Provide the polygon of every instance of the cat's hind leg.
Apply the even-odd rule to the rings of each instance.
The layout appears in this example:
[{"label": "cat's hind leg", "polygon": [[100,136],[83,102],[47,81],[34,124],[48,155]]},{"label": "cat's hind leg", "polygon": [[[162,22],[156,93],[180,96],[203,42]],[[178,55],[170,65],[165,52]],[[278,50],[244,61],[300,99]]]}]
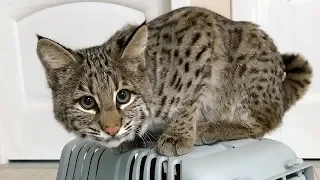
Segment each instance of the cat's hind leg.
[{"label": "cat's hind leg", "polygon": [[195,145],[199,145],[210,144],[221,141],[235,140],[237,139],[252,138],[261,137],[264,133],[263,134],[264,131],[262,127],[258,125],[254,126],[239,122],[221,121],[216,121],[212,122],[202,122],[197,124],[197,137]]},{"label": "cat's hind leg", "polygon": [[275,129],[280,123],[281,119],[281,115],[277,109],[278,108],[276,105],[269,107],[266,105],[261,106],[257,106],[252,109],[248,110],[249,114],[241,116],[242,115],[235,115],[234,119],[230,120],[217,120],[202,122],[197,122],[196,131],[196,145],[211,144],[220,141],[236,140],[240,139],[251,138],[258,138],[262,137],[267,133]]}]

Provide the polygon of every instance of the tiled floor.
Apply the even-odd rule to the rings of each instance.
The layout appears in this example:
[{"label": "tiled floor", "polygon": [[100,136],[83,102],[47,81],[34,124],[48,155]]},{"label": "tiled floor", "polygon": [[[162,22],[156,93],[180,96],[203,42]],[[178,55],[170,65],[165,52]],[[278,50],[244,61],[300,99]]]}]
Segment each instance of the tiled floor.
[{"label": "tiled floor", "polygon": [[[4,165],[0,165],[0,180],[55,180],[56,178],[57,171],[58,165],[57,163],[12,163],[10,164]],[[320,180],[320,161],[307,161],[313,164],[315,168],[315,180]]]}]

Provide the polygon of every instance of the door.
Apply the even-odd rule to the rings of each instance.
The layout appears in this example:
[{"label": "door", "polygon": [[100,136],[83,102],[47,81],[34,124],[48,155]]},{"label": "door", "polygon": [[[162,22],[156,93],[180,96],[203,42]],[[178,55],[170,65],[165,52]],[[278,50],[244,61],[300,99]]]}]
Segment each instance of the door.
[{"label": "door", "polygon": [[233,11],[232,16],[234,20],[242,20],[255,22],[261,26],[266,32],[270,34],[279,48],[280,52],[301,52],[309,61],[314,70],[313,82],[306,96],[295,105],[285,116],[281,128],[267,136],[268,137],[284,142],[296,151],[297,155],[303,158],[320,158],[320,142],[319,140],[320,134],[320,60],[319,47],[318,43],[320,40],[320,23],[319,19],[320,15],[320,0],[234,0],[232,7]]},{"label": "door", "polygon": [[46,82],[44,71],[38,58],[35,51],[37,42],[36,33],[56,40],[67,46],[74,48],[81,48],[103,43],[117,30],[127,23],[140,24],[146,19],[150,20],[174,8],[186,5],[183,1],[157,0],[153,1],[143,0],[128,1],[124,0],[101,0],[101,2],[79,2],[76,0],[55,0],[47,1],[37,0],[29,1],[11,0],[11,1],[0,1],[0,21],[1,27],[0,40],[0,57],[1,61],[0,70],[0,80],[1,84],[0,93],[2,96],[0,104],[0,160],[42,160],[59,159],[62,148],[73,136],[65,132],[63,128],[54,120],[51,99],[51,94]]}]

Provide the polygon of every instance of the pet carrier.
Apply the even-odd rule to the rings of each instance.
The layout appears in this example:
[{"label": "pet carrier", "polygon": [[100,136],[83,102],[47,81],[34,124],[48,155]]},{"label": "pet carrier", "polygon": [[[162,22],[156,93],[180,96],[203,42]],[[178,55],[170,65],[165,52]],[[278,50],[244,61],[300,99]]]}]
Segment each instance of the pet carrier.
[{"label": "pet carrier", "polygon": [[223,142],[218,143],[213,145],[199,146],[194,147],[193,151],[185,155],[177,157],[169,157],[158,155],[153,147],[133,149],[128,152],[120,154],[113,153],[113,151],[102,146],[95,142],[77,139],[71,141],[64,147],[61,158],[57,176],[57,180],[314,180],[314,171],[312,165],[306,164],[302,159],[297,157],[295,153],[291,148],[284,144],[274,140],[264,138],[262,139],[247,139]]}]

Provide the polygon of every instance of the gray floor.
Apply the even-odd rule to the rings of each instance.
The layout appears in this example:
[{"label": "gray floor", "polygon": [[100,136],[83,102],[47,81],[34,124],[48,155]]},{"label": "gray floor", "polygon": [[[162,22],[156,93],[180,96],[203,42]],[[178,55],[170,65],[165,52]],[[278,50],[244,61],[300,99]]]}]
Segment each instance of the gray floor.
[{"label": "gray floor", "polygon": [[[13,163],[6,164],[4,165],[0,165],[0,180],[55,180],[56,178],[58,163],[54,162],[15,162]],[[306,162],[308,162],[314,165],[315,169],[315,180],[320,180],[320,160],[309,160]]]},{"label": "gray floor", "polygon": [[20,162],[18,163],[11,163],[4,165],[0,165],[0,179],[3,180],[55,180],[56,178],[58,163],[54,163],[50,162],[51,163],[45,162]]},{"label": "gray floor", "polygon": [[315,168],[320,168],[320,160],[305,160],[305,162],[312,164]]},{"label": "gray floor", "polygon": [[320,180],[320,160],[304,160],[307,162],[313,165],[315,169],[315,180]]}]

